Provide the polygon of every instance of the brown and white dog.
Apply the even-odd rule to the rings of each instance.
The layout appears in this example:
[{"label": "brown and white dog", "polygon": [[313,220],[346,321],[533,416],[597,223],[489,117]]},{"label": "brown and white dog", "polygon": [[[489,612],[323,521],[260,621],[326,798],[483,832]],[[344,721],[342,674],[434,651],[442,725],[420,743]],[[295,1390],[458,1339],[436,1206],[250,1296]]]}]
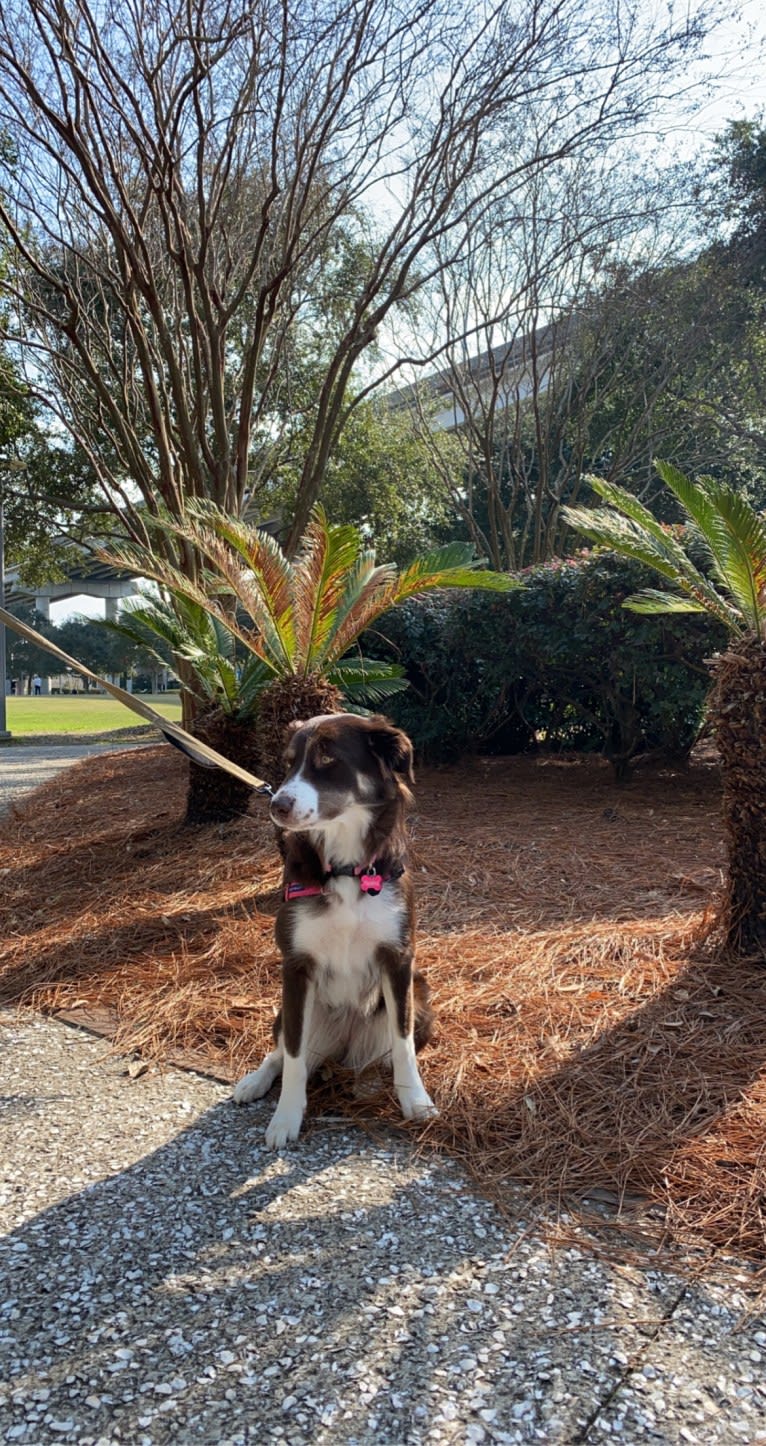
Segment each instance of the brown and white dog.
[{"label": "brown and white dog", "polygon": [[282,958],[282,1007],[274,1025],[274,1047],[255,1072],[245,1075],[234,1088],[234,1101],[242,1104],[263,1096],[282,1073],[280,1101],[266,1133],[267,1145],[278,1149],[298,1137],[306,1104],[306,1079],[327,1060],[338,1060],[358,1071],[377,1060],[392,1064],[395,1089],[405,1118],[424,1118],[437,1113],[420,1076],[415,1052],[429,1039],[432,1019],[425,980],[413,972],[414,910],[412,884],[406,870],[405,810],[411,798],[413,748],[407,736],[383,718],[331,713],[293,725],[286,757],[289,772],[271,802],[271,817],[282,832],[285,859],[284,900],[277,917],[275,935]]}]

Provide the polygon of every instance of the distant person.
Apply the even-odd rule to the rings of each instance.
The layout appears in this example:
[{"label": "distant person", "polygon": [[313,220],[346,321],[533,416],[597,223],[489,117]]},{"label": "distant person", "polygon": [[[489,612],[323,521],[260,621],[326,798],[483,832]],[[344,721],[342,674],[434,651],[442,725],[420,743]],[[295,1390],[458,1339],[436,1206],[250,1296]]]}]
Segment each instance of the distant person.
[{"label": "distant person", "polygon": [[17,691],[17,685],[15,679],[11,679],[10,686],[10,692],[12,696],[15,696]]},{"label": "distant person", "polygon": [[33,677],[32,681],[34,693],[35,696],[41,696],[42,680],[40,676],[36,674]]}]

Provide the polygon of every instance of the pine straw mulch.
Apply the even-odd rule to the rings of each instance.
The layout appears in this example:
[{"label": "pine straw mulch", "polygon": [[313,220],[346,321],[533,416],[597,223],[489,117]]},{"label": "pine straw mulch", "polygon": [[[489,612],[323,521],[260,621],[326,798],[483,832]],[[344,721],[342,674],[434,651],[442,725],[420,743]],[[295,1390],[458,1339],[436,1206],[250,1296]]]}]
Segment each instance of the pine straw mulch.
[{"label": "pine straw mulch", "polygon": [[[422,1056],[424,1078],[441,1107],[441,1118],[424,1128],[425,1140],[458,1156],[486,1189],[500,1197],[510,1182],[522,1182],[547,1204],[587,1199],[648,1203],[664,1237],[762,1262],[766,1253],[766,971],[719,959],[705,938],[706,908],[723,880],[718,773],[709,763],[683,771],[640,772],[620,791],[602,762],[515,758],[420,774],[413,827],[420,925],[418,959],[429,978],[438,1015],[438,1039]],[[279,986],[272,932],[280,867],[263,803],[254,800],[250,817],[225,827],[193,831],[181,826],[186,765],[165,746],[82,762],[46,785],[6,823],[0,848],[1,1002],[22,1001],[50,1011],[107,1011],[117,1047],[156,1059],[181,1058],[231,1079],[258,1060],[268,1041]],[[398,1113],[387,1087],[371,1102],[338,1072],[315,1092],[309,1108],[395,1119]]]}]

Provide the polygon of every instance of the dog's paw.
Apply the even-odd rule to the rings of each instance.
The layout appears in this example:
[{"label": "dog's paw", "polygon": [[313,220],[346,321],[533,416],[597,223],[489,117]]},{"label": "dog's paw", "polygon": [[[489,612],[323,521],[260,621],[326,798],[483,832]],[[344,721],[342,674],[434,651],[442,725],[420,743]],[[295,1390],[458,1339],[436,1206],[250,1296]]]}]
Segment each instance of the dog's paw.
[{"label": "dog's paw", "polygon": [[278,1150],[282,1148],[289,1142],[297,1139],[300,1132],[303,1116],[303,1108],[283,1108],[279,1105],[266,1131],[266,1143],[268,1148]]},{"label": "dog's paw", "polygon": [[242,1105],[263,1097],[269,1090],[273,1084],[276,1077],[276,1072],[264,1062],[256,1071],[247,1074],[238,1081],[233,1090],[233,1099],[236,1104]]},{"label": "dog's paw", "polygon": [[431,1098],[424,1088],[420,1090],[402,1090],[399,1094],[399,1100],[403,1115],[405,1119],[419,1120],[423,1121],[429,1119],[438,1117],[439,1112]]}]

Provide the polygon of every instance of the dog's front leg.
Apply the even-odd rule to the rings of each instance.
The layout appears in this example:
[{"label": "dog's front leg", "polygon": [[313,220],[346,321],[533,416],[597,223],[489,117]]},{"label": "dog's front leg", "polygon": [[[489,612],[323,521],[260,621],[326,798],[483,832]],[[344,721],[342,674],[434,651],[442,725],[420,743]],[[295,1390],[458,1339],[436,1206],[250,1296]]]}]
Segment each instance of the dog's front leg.
[{"label": "dog's front leg", "polygon": [[307,1061],[307,1047],[315,995],[315,987],[311,977],[311,961],[302,957],[284,960],[283,968],[282,1023],[282,1043],[284,1052],[282,1066],[282,1085],[278,1105],[266,1132],[266,1143],[271,1148],[280,1149],[289,1141],[298,1138],[306,1105]]},{"label": "dog's front leg", "polygon": [[422,1082],[417,1061],[414,1040],[414,1010],[411,955],[391,949],[381,949],[380,956],[382,971],[382,987],[390,1032],[394,1085],[404,1117],[422,1119],[435,1116],[438,1112]]}]

